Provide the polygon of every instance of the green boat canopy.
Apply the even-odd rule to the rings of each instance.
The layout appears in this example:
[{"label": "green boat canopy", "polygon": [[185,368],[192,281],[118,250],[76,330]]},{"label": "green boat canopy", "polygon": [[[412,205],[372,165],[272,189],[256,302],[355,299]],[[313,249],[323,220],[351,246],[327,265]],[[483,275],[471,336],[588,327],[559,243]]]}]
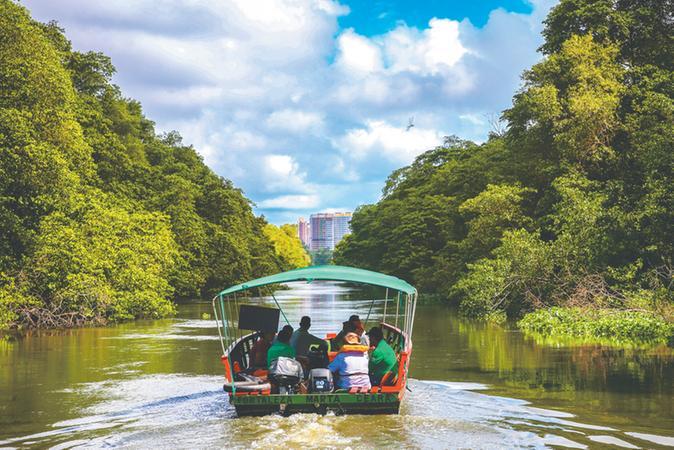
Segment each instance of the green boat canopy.
[{"label": "green boat canopy", "polygon": [[314,266],[297,269],[269,276],[256,279],[230,287],[221,292],[220,295],[227,295],[253,288],[269,285],[304,280],[310,282],[316,280],[341,281],[368,284],[393,289],[408,294],[416,293],[416,289],[407,282],[396,277],[372,271],[350,267],[333,265],[324,265],[322,266]]}]

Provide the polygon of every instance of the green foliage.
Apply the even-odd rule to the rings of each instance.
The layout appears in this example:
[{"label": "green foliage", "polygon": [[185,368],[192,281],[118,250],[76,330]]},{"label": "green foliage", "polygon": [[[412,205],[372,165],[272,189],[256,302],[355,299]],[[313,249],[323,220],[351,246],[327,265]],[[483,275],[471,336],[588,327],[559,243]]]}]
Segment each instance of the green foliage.
[{"label": "green foliage", "polygon": [[523,140],[535,136],[534,142],[527,139],[529,145],[540,145],[542,141],[551,145],[554,152],[551,156],[587,166],[613,156],[614,152],[609,144],[616,131],[617,123],[616,111],[620,101],[622,70],[616,61],[617,47],[595,43],[590,35],[572,37],[562,45],[560,50],[525,73],[523,90],[515,96],[513,107],[504,113],[504,117],[508,120],[512,136]]},{"label": "green foliage", "polygon": [[82,196],[77,207],[68,214],[54,213],[46,217],[42,221],[30,263],[31,270],[27,277],[29,285],[27,291],[35,293],[56,311],[77,311],[85,302],[86,310],[79,311],[86,319],[107,318],[113,320],[128,319],[138,317],[160,317],[173,312],[173,307],[169,300],[173,290],[166,276],[173,269],[177,248],[166,217],[159,213],[131,212],[115,205],[105,194],[90,193]]},{"label": "green foliage", "polygon": [[[674,44],[671,31],[671,1],[562,0],[547,16],[543,52],[548,56],[523,74],[523,87],[514,95],[512,107],[502,114],[508,129],[479,146],[449,137],[443,146],[420,155],[410,166],[394,171],[387,182],[382,199],[376,204],[359,207],[351,221],[353,233],[338,246],[335,260],[397,275],[414,282],[421,291],[439,294],[460,305],[462,313],[473,317],[518,316],[535,309],[563,305],[587,308],[634,308],[633,303],[646,313],[672,321],[674,240],[674,192],[672,180],[674,137]],[[626,329],[599,324],[597,333],[643,335],[650,326],[659,334],[657,322],[641,318],[638,326],[619,319]]]},{"label": "green foliage", "polygon": [[547,309],[542,309],[528,314],[518,322],[518,326],[527,333],[543,337],[552,336],[568,337],[583,341],[624,344],[650,344],[674,342],[674,325],[648,312],[611,310],[603,309],[586,310],[578,308],[564,308],[555,307]]},{"label": "green foliage", "polygon": [[481,249],[489,251],[497,246],[505,230],[510,229],[528,227],[532,226],[532,220],[523,213],[521,205],[524,195],[534,192],[533,189],[521,187],[517,184],[513,185],[496,185],[488,184],[485,190],[476,196],[466,201],[459,206],[459,212],[472,216],[467,222],[468,232],[462,244],[470,249]]},{"label": "green foliage", "polygon": [[274,246],[275,252],[282,260],[285,266],[288,270],[296,268],[305,267],[309,265],[311,261],[299,238],[297,230],[297,225],[285,224],[278,227],[272,224],[267,224],[264,228],[264,233]]},{"label": "green foliage", "polygon": [[595,41],[602,43],[609,42],[619,43],[621,63],[632,65],[653,64],[671,69],[674,62],[674,47],[671,40],[671,20],[673,6],[671,0],[562,0],[550,13],[544,22],[546,26],[543,32],[545,42],[540,49],[546,54],[552,54],[559,51],[562,45],[574,35],[590,33]]},{"label": "green foliage", "polygon": [[227,285],[276,272],[284,266],[263,230],[267,222],[253,215],[250,203],[230,181],[213,174],[192,147],[183,145],[177,132],[157,137],[152,122],[144,117],[140,103],[127,98],[111,83],[114,67],[109,57],[97,52],[76,53],[56,23],[43,24],[32,21],[26,9],[9,0],[0,0],[0,211],[0,328],[24,326],[71,326],[89,322],[160,316],[173,313],[172,296],[190,297],[209,294]]},{"label": "green foliage", "polygon": [[480,317],[501,310],[512,314],[535,305],[542,298],[546,298],[550,292],[550,284],[554,275],[554,249],[552,245],[543,241],[534,234],[521,229],[506,232],[499,247],[495,250],[493,258],[485,258],[468,265],[468,273],[457,283],[456,288],[466,296],[461,303],[461,312],[472,317]]},{"label": "green foliage", "polygon": [[329,249],[322,249],[318,250],[312,251],[310,253],[311,265],[313,266],[324,265],[328,265],[333,263],[333,252]]}]

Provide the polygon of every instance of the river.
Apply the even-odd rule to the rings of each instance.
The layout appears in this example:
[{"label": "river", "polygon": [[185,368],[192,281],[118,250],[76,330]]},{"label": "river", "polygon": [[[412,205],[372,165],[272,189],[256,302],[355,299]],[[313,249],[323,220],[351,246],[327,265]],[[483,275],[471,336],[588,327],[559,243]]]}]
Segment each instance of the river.
[{"label": "river", "polygon": [[[486,325],[462,319],[442,305],[419,305],[415,321],[410,390],[398,416],[323,416],[299,414],[289,417],[237,418],[222,389],[223,371],[219,358],[221,351],[208,302],[193,302],[179,305],[177,318],[152,321],[138,321],[110,327],[43,332],[10,342],[0,341],[0,447],[98,448],[103,447],[147,448],[170,444],[171,448],[272,448],[380,448],[389,446],[416,448],[674,448],[674,355],[670,349],[623,349],[592,345],[574,346],[536,342],[521,335],[512,325]],[[294,326],[302,315],[312,316],[315,335],[335,330],[354,312],[366,317],[369,305],[360,292],[340,284],[318,283],[309,285],[301,283],[275,295]],[[380,315],[379,304],[372,313],[372,321]]]}]

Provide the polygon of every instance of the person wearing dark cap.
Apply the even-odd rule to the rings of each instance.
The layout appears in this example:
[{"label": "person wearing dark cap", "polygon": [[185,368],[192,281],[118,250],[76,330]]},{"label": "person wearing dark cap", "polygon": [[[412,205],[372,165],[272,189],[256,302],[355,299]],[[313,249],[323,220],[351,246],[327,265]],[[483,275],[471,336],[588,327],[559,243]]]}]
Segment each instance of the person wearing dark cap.
[{"label": "person wearing dark cap", "polygon": [[395,373],[398,364],[396,355],[394,351],[383,337],[383,333],[380,327],[372,327],[368,333],[371,344],[374,348],[370,356],[369,363],[369,374],[372,385],[379,385],[385,375],[392,372]]},{"label": "person wearing dark cap", "polygon": [[311,326],[311,320],[309,316],[303,316],[300,321],[300,328],[294,332],[290,340],[290,344],[293,348],[297,356],[306,356],[311,345],[318,344],[324,344],[323,340],[309,333],[309,329]]},{"label": "person wearing dark cap", "polygon": [[358,315],[353,315],[349,317],[349,321],[354,325],[356,334],[358,334],[360,340],[360,344],[365,345],[369,347],[370,345],[369,339],[365,331],[363,323]]}]

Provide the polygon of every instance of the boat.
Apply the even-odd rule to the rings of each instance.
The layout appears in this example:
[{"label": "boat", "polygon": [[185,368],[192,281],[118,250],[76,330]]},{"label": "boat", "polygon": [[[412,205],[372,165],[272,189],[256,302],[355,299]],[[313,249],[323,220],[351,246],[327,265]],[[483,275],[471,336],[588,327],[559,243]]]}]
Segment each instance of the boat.
[{"label": "boat", "polygon": [[[396,277],[372,271],[346,266],[327,265],[302,268],[256,279],[232,286],[213,297],[212,304],[222,350],[221,361],[224,366],[225,383],[224,388],[238,416],[257,416],[278,413],[285,415],[296,413],[315,413],[324,414],[331,411],[337,414],[398,414],[406,392],[412,349],[412,334],[418,293],[414,287],[405,281]],[[368,319],[376,302],[384,309],[379,322],[384,337],[396,354],[397,368],[382,379],[381,384],[370,388],[360,388],[320,390],[301,390],[307,380],[301,380],[300,389],[281,390],[270,378],[270,372],[263,370],[252,370],[250,351],[266,330],[278,330],[281,315],[289,323],[273,292],[271,296],[277,308],[262,307],[247,304],[246,300],[262,288],[292,282],[303,282],[310,283],[321,281],[335,281],[379,287],[378,291],[385,292],[385,299],[372,298],[369,308]],[[331,362],[338,353],[332,350],[331,341],[335,334],[325,335],[326,356]]]}]

